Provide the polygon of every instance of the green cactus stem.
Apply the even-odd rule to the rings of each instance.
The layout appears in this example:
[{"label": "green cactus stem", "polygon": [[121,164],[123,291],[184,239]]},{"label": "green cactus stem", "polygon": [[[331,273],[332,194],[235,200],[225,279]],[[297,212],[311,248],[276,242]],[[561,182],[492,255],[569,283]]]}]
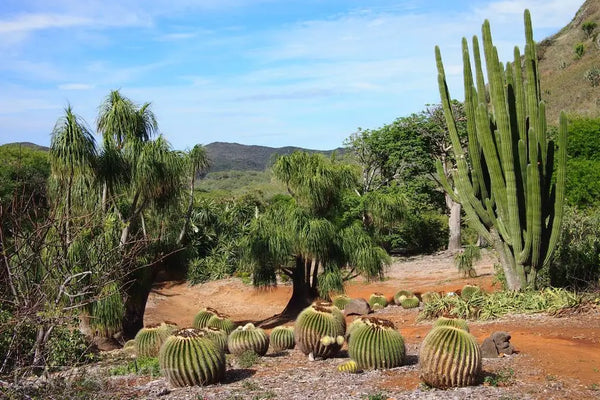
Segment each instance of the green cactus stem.
[{"label": "green cactus stem", "polygon": [[293,349],[295,346],[294,332],[294,328],[289,326],[278,326],[272,330],[270,335],[271,345],[275,352],[280,352],[284,350]]},{"label": "green cactus stem", "polygon": [[359,323],[353,324],[352,331],[348,343],[348,351],[350,358],[357,362],[359,368],[372,369],[384,369],[397,367],[402,365],[404,361],[406,352],[404,341],[402,336],[395,328],[394,324],[390,321],[383,319],[372,317],[359,317]]},{"label": "green cactus stem", "polygon": [[346,305],[350,303],[352,299],[348,296],[343,294],[339,295],[332,298],[332,302],[338,309],[343,310],[345,309]]},{"label": "green cactus stem", "polygon": [[229,334],[236,328],[236,324],[228,318],[228,316],[217,312],[217,313],[209,318],[206,327],[212,327],[217,328],[222,330]]},{"label": "green cactus stem", "polygon": [[208,307],[200,311],[195,315],[192,326],[195,328],[199,329],[208,326],[208,322],[210,318],[218,314],[218,313],[215,309]]},{"label": "green cactus stem", "polygon": [[439,326],[432,329],[423,340],[419,354],[420,375],[422,380],[428,385],[441,389],[474,385],[478,383],[481,377],[482,363],[480,350],[475,338],[465,330],[448,326]]},{"label": "green cactus stem", "polygon": [[358,373],[359,372],[359,368],[357,363],[353,360],[350,360],[346,362],[341,364],[336,369],[340,372],[354,373]]},{"label": "green cactus stem", "polygon": [[228,351],[228,335],[225,331],[215,327],[205,327],[200,329],[201,331],[205,332],[206,336],[214,342],[218,347],[222,349],[227,353]]},{"label": "green cactus stem", "polygon": [[191,328],[177,331],[166,339],[159,353],[159,363],[161,372],[172,386],[178,387],[198,385],[202,386],[216,383],[223,379],[226,367],[224,351],[216,345],[211,339],[207,337],[205,332]]},{"label": "green cactus stem", "polygon": [[410,297],[403,299],[400,303],[400,304],[404,309],[408,309],[415,308],[419,307],[420,302],[418,298],[416,297]]},{"label": "green cactus stem", "polygon": [[386,296],[380,293],[373,293],[369,298],[368,302],[372,309],[375,310],[375,306],[379,304],[380,309],[385,308],[388,304],[388,302]]},{"label": "green cactus stem", "polygon": [[169,335],[170,336],[175,329],[173,325],[165,323],[161,323],[142,328],[136,335],[134,340],[135,344],[135,350],[137,357],[155,357],[157,356],[162,345]]},{"label": "green cactus stem", "polygon": [[394,303],[399,306],[402,300],[407,298],[414,297],[414,293],[410,291],[406,290],[399,290],[394,296]]},{"label": "green cactus stem", "polygon": [[467,323],[464,319],[452,318],[440,317],[434,322],[433,327],[444,326],[449,326],[465,330],[465,331],[469,332],[469,328]]},{"label": "green cactus stem", "polygon": [[[294,329],[295,340],[298,347],[304,354],[310,354],[314,357],[328,358],[334,356],[340,349],[342,344],[338,344],[338,336],[343,338],[345,331],[346,325],[344,316],[338,308],[328,302],[316,301],[300,313],[296,321]],[[326,345],[322,344],[321,339],[326,336],[335,339]]]},{"label": "green cactus stem", "polygon": [[482,291],[480,287],[471,285],[465,285],[461,290],[461,298],[466,301],[470,300],[473,296],[477,295],[482,294]]},{"label": "green cactus stem", "polygon": [[255,327],[252,322],[234,329],[229,336],[227,345],[231,353],[238,356],[247,351],[252,351],[260,356],[264,356],[268,350],[269,344],[269,337],[263,329]]},{"label": "green cactus stem", "polygon": [[441,295],[439,293],[435,292],[426,292],[422,294],[421,297],[422,302],[426,304],[429,303],[433,302],[440,299],[441,297]]}]

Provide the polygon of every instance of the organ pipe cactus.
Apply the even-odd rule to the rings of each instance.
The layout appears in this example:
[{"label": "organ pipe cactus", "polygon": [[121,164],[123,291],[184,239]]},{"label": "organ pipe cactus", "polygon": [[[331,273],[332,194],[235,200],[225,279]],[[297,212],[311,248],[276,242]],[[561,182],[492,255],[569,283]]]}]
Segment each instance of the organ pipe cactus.
[{"label": "organ pipe cactus", "polygon": [[[371,308],[375,310],[376,308],[380,309],[386,307],[388,303],[387,300],[386,296],[380,293],[372,293],[370,297],[368,302],[371,307]],[[380,307],[376,307],[377,304]]]},{"label": "organ pipe cactus", "polygon": [[199,329],[208,326],[208,322],[210,318],[218,314],[218,312],[214,309],[208,307],[200,311],[195,315],[192,326],[195,328]]},{"label": "organ pipe cactus", "polygon": [[421,378],[426,384],[438,388],[460,387],[477,384],[481,376],[482,364],[480,350],[475,338],[469,333],[463,329],[447,326],[439,326],[433,328],[427,335],[423,341],[419,352],[420,374]]},{"label": "organ pipe cactus", "polygon": [[[473,37],[473,51],[475,66],[474,81],[467,39],[463,38],[462,46],[464,70],[465,109],[468,135],[468,154],[461,146],[450,100],[440,50],[436,46],[436,59],[441,100],[456,162],[456,170],[453,176],[455,191],[442,173],[438,174],[442,184],[449,195],[462,204],[469,222],[479,235],[493,245],[498,253],[510,290],[519,290],[535,285],[537,272],[550,261],[559,237],[565,196],[567,121],[565,114],[561,113],[558,134],[558,149],[553,140],[548,140],[545,104],[541,99],[541,93],[535,43],[533,37],[530,13],[525,10],[525,49],[523,57],[518,48],[514,48],[514,62],[503,65],[493,44],[489,22],[485,20],[482,30],[484,56],[487,71],[488,85],[485,84],[478,38]],[[438,163],[438,173],[442,166]]]},{"label": "organ pipe cactus", "polygon": [[170,384],[177,387],[198,385],[203,386],[219,382],[225,375],[225,352],[210,339],[204,331],[190,328],[177,331],[166,339],[159,353],[159,363],[161,372],[167,379]]},{"label": "organ pipe cactus", "polygon": [[[316,301],[300,313],[296,321],[294,329],[295,340],[298,347],[304,354],[325,358],[334,356],[340,349],[344,341],[344,337],[346,325],[344,317],[340,310],[329,302]],[[324,336],[329,338],[323,341]]]},{"label": "organ pipe cactus", "polygon": [[275,328],[271,331],[270,338],[272,347],[275,352],[278,352],[289,349],[293,349],[295,347],[294,332],[294,328],[287,326],[280,326]]},{"label": "organ pipe cactus", "polygon": [[175,328],[173,325],[162,323],[142,328],[136,335],[134,341],[136,355],[139,357],[155,357],[157,356],[162,345],[167,337],[171,335]]},{"label": "organ pipe cactus", "polygon": [[229,319],[227,315],[217,313],[209,318],[206,325],[208,327],[212,327],[220,329],[224,331],[229,335],[236,327],[235,323]]},{"label": "organ pipe cactus", "polygon": [[452,318],[440,317],[434,322],[433,327],[444,326],[449,326],[465,330],[465,331],[469,332],[469,328],[467,323],[464,319]]},{"label": "organ pipe cactus", "polygon": [[406,354],[404,340],[391,321],[373,317],[359,317],[360,323],[355,324],[350,335],[348,343],[348,352],[351,359],[355,360],[360,368],[371,369],[376,369],[393,368],[402,365]]},{"label": "organ pipe cactus", "polygon": [[265,355],[269,346],[269,337],[263,329],[255,327],[251,322],[241,327],[241,326],[232,331],[229,336],[227,344],[230,352],[235,355],[239,355],[247,351],[252,351],[258,355],[261,356]]}]

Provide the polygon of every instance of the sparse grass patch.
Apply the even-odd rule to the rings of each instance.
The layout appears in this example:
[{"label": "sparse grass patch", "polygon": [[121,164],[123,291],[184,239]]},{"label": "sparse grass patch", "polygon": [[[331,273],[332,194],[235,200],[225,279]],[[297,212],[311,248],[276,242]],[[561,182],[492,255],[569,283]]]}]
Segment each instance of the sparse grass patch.
[{"label": "sparse grass patch", "polygon": [[484,385],[496,387],[501,386],[508,386],[514,384],[515,371],[511,368],[503,368],[503,369],[485,376],[484,381]]},{"label": "sparse grass patch", "polygon": [[113,376],[133,374],[140,375],[145,375],[153,377],[160,376],[160,370],[158,358],[152,357],[143,357],[135,359],[129,361],[125,364],[114,367],[109,371],[109,375]]},{"label": "sparse grass patch", "polygon": [[249,368],[256,364],[260,357],[253,351],[252,350],[248,350],[236,357],[237,364],[242,368]]}]

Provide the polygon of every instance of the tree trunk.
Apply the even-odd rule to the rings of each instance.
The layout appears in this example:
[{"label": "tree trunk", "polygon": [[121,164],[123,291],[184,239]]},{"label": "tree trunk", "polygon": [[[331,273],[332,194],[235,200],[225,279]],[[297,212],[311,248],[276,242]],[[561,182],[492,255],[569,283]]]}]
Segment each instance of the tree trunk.
[{"label": "tree trunk", "polygon": [[447,250],[453,253],[458,252],[461,248],[461,204],[453,201],[448,194],[445,194],[445,198],[446,204],[450,211],[450,214],[448,222],[449,228],[449,238]]},{"label": "tree trunk", "polygon": [[293,289],[291,298],[281,314],[282,315],[293,317],[297,316],[302,310],[310,305],[317,297],[317,292],[315,289],[311,288],[310,281],[306,279],[305,266],[306,261],[301,257],[296,257],[296,263],[292,277]]},{"label": "tree trunk", "polygon": [[144,325],[144,316],[147,300],[158,271],[158,266],[153,266],[140,269],[128,278],[133,281],[125,291],[125,303],[124,301],[125,311],[122,322],[123,334],[125,340],[134,338],[137,333]]},{"label": "tree trunk", "polygon": [[177,245],[181,246],[184,242],[185,234],[189,225],[193,208],[194,200],[194,193],[195,173],[191,177],[189,196],[188,206],[186,212],[183,225],[177,240]]}]

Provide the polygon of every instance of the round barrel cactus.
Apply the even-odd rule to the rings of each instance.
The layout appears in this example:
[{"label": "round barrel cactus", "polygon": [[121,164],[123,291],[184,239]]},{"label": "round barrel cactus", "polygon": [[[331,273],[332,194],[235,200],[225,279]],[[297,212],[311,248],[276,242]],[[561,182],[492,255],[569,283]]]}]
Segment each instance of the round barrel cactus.
[{"label": "round barrel cactus", "polygon": [[294,328],[289,326],[278,326],[271,331],[270,338],[271,344],[275,352],[278,352],[289,349],[293,349],[295,346],[294,332]]},{"label": "round barrel cactus", "polygon": [[166,323],[159,324],[153,325],[140,329],[136,335],[134,340],[135,342],[135,352],[138,357],[155,357],[157,356],[162,345],[167,337],[171,335],[175,328],[174,326]]},{"label": "round barrel cactus", "polygon": [[409,309],[418,307],[420,303],[419,299],[416,297],[408,297],[401,300],[400,305],[405,309]]},{"label": "round barrel cactus", "polygon": [[337,368],[339,372],[357,373],[359,370],[358,364],[353,360],[351,360],[339,365]]},{"label": "round barrel cactus", "polygon": [[449,326],[465,330],[465,331],[469,332],[469,328],[466,321],[462,319],[455,318],[451,318],[441,317],[434,322],[433,327],[444,326]]},{"label": "round barrel cactus", "polygon": [[352,332],[348,340],[348,351],[350,358],[357,362],[358,366],[365,369],[378,369],[393,368],[402,365],[404,361],[406,352],[404,341],[402,336],[395,328],[394,324],[390,321],[384,319],[373,317],[359,317],[360,323],[353,324]]},{"label": "round barrel cactus", "polygon": [[482,292],[481,288],[477,286],[469,285],[465,285],[461,290],[461,298],[466,301],[470,300],[474,295],[481,294]]},{"label": "round barrel cactus", "polygon": [[329,302],[316,301],[300,313],[296,321],[294,331],[295,340],[298,347],[304,354],[325,358],[331,357],[339,351],[344,341],[344,337],[346,325],[344,317],[341,311]]},{"label": "round barrel cactus", "polygon": [[269,346],[269,337],[263,329],[255,327],[251,322],[242,327],[238,327],[230,333],[228,340],[228,347],[230,352],[235,355],[239,355],[247,351],[252,351],[258,355],[261,356],[265,355]]},{"label": "round barrel cactus", "polygon": [[[368,302],[369,304],[373,310],[380,309],[386,307],[388,303],[387,300],[386,296],[380,293],[372,293],[370,297]],[[378,307],[375,306],[378,305]]]},{"label": "round barrel cactus", "polygon": [[228,351],[228,334],[223,330],[213,327],[206,327],[199,329],[207,334],[205,336],[212,340],[218,347],[222,349],[227,353]]},{"label": "round barrel cactus", "polygon": [[208,327],[212,327],[220,329],[224,331],[229,335],[236,327],[235,323],[229,319],[227,315],[217,313],[210,317],[206,325]]},{"label": "round barrel cactus", "polygon": [[422,302],[425,303],[430,303],[440,299],[441,297],[439,293],[435,292],[426,292],[421,295]]},{"label": "round barrel cactus", "polygon": [[481,353],[475,338],[468,332],[463,329],[447,326],[439,326],[432,329],[423,340],[419,353],[420,371],[421,379],[427,384],[433,387],[440,388],[459,387],[477,384],[481,375],[482,365]]},{"label": "round barrel cactus", "polygon": [[400,305],[402,300],[403,300],[410,297],[414,297],[414,293],[410,291],[406,290],[399,290],[394,296],[394,302],[396,305]]},{"label": "round barrel cactus", "polygon": [[348,296],[343,294],[341,295],[335,296],[332,300],[333,305],[337,307],[338,309],[343,310],[347,306],[345,305],[349,304],[352,299]]},{"label": "round barrel cactus", "polygon": [[161,371],[171,385],[178,387],[199,385],[203,386],[219,382],[225,376],[225,352],[220,348],[207,336],[206,332],[191,328],[177,331],[167,338],[160,350],[159,357],[159,363]]},{"label": "round barrel cactus", "polygon": [[208,307],[200,311],[195,315],[192,326],[195,328],[199,329],[208,326],[208,322],[212,316],[219,314],[218,313],[215,309]]}]

